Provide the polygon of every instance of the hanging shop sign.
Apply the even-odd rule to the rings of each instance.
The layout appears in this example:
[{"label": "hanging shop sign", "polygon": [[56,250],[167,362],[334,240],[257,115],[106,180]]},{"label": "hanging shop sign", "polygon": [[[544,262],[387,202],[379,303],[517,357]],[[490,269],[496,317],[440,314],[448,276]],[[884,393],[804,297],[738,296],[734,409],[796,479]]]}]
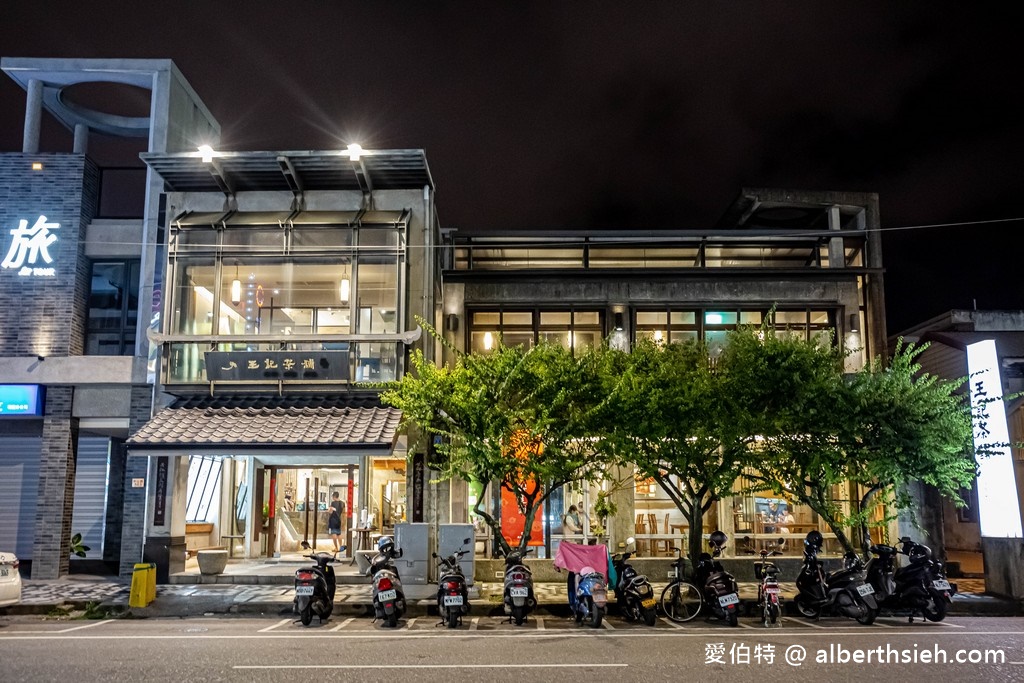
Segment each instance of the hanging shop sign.
[{"label": "hanging shop sign", "polygon": [[264,352],[243,351],[235,352],[207,352],[205,356],[207,381],[258,381],[297,380],[320,381],[326,380],[347,381],[349,377],[349,350],[320,350],[316,351],[286,351]]},{"label": "hanging shop sign", "polygon": [[5,257],[0,266],[5,269],[16,269],[18,276],[35,277],[55,277],[56,269],[48,264],[54,263],[48,249],[59,239],[50,231],[60,229],[60,223],[48,222],[46,215],[40,215],[30,228],[28,219],[21,219],[17,228],[9,231],[12,239]]},{"label": "hanging shop sign", "polygon": [[37,385],[0,385],[0,416],[42,416],[44,412],[44,387]]}]

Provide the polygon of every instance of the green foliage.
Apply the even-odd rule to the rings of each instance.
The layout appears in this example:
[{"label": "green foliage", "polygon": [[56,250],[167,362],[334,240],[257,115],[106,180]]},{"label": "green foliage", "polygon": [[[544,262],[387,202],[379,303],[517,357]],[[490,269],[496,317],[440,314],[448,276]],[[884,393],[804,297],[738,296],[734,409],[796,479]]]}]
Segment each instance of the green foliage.
[{"label": "green foliage", "polygon": [[[381,401],[403,410],[403,428],[410,432],[418,430],[422,438],[442,437],[436,449],[437,460],[431,464],[443,478],[460,477],[487,485],[494,481],[515,495],[529,530],[532,520],[551,491],[571,481],[594,480],[602,473],[601,441],[591,437],[600,430],[603,350],[577,350],[576,355],[559,345],[541,344],[532,348],[508,347],[500,343],[487,354],[459,354],[453,366],[437,367],[416,350],[411,357],[412,371],[382,392]],[[475,511],[495,530],[499,545],[508,550],[498,533],[501,523],[479,507],[485,498],[482,492]],[[524,549],[529,539],[525,534],[520,546]],[[432,335],[438,333],[421,321]]]},{"label": "green foliage", "polygon": [[78,557],[85,558],[88,552],[91,548],[82,543],[82,534],[76,533],[71,537],[69,547],[69,553]]}]

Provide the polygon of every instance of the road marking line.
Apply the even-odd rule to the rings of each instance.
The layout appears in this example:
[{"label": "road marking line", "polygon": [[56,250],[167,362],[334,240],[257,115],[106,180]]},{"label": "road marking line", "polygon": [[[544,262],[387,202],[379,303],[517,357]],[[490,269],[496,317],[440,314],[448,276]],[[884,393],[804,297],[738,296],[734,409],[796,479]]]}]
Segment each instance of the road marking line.
[{"label": "road marking line", "polygon": [[940,622],[931,622],[938,626],[942,626],[947,627],[964,629],[966,627],[962,625],[950,623],[944,621]]},{"label": "road marking line", "polygon": [[355,619],[351,617],[346,619],[336,626],[330,629],[330,631],[335,632],[340,630]]},{"label": "road marking line", "polygon": [[469,628],[470,631],[474,631],[478,629],[479,621],[479,617],[475,617],[471,619],[471,620]]},{"label": "road marking line", "polygon": [[491,669],[500,668],[504,669],[539,668],[576,668],[581,667],[626,668],[631,665],[622,663],[541,663],[489,664],[462,664],[448,663],[446,664],[378,664],[356,665],[349,664],[327,665],[236,665],[231,668],[239,670],[274,669],[441,669],[453,669],[457,668],[468,669]]},{"label": "road marking line", "polygon": [[543,617],[536,617],[535,619],[537,626],[537,630],[544,631],[545,629],[545,622]]},{"label": "road marking line", "polygon": [[288,623],[291,623],[294,619],[288,618],[282,620],[271,626],[259,630],[258,633],[263,633],[268,632],[281,626]]},{"label": "road marking line", "polygon": [[791,619],[789,623],[794,623],[798,624],[802,626],[824,630],[829,630],[824,626],[819,625],[821,624],[816,624],[801,620]]},{"label": "road marking line", "polygon": [[615,630],[615,627],[609,623],[608,619],[604,619],[603,621],[602,619],[602,627],[609,630]]},{"label": "road marking line", "polygon": [[665,617],[662,617],[661,620],[670,626],[676,629],[683,629],[683,626],[672,621]]},{"label": "road marking line", "polygon": [[65,633],[84,629],[102,625],[109,623],[114,620],[105,620],[96,622],[84,625],[60,630],[58,633]]},{"label": "road marking line", "polygon": [[405,625],[402,630],[408,630],[412,628],[418,617],[414,617],[412,618],[407,620]]},{"label": "road marking line", "polygon": [[737,622],[739,627],[743,628],[752,629],[755,627],[747,623],[741,622]]}]

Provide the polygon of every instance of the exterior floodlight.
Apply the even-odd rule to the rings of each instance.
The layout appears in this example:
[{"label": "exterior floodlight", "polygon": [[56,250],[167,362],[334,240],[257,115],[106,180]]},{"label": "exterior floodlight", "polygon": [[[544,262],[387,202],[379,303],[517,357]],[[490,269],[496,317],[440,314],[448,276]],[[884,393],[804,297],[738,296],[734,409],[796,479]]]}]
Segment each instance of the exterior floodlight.
[{"label": "exterior floodlight", "polygon": [[214,152],[212,147],[207,144],[198,146],[198,151],[201,156],[201,161],[204,163],[211,163],[213,158]]},{"label": "exterior floodlight", "polygon": [[238,266],[236,262],[236,274],[231,284],[230,295],[232,304],[237,305],[241,303],[241,283],[238,277]]},{"label": "exterior floodlight", "polygon": [[358,144],[354,143],[347,146],[347,152],[349,156],[351,161],[358,161],[363,151],[362,147]]}]

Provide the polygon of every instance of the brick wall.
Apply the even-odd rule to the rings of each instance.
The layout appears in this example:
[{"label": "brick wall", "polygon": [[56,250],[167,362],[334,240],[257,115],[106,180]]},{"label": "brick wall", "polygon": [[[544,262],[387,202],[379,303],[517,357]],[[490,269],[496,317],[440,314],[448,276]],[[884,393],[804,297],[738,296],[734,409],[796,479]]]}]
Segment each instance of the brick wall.
[{"label": "brick wall", "polygon": [[45,413],[43,425],[33,551],[32,575],[34,579],[55,579],[68,573],[74,486],[76,451],[78,439],[78,420],[71,417],[73,389],[69,387],[50,387],[47,392]]},{"label": "brick wall", "polygon": [[[142,561],[145,529],[146,488],[132,488],[131,483],[133,478],[144,478],[148,480],[148,471],[149,457],[127,457],[124,462],[123,489],[123,513],[121,521],[121,548],[119,574],[128,578],[132,573],[134,564]],[[131,415],[129,425],[129,434],[134,434],[151,418],[152,386],[137,386],[132,389]],[[111,478],[111,486],[116,485]]]}]

